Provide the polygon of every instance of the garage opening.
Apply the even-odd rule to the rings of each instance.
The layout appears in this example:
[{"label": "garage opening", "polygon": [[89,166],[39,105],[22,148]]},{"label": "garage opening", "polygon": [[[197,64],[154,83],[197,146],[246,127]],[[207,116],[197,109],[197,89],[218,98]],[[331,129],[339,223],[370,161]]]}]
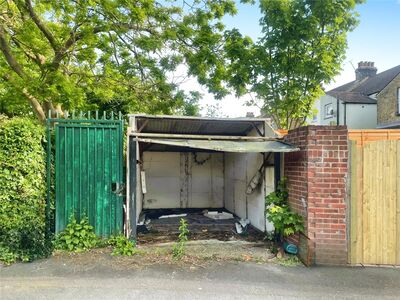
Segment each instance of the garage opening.
[{"label": "garage opening", "polygon": [[226,119],[168,116],[130,115],[127,177],[128,181],[128,198],[125,205],[126,213],[126,234],[136,240],[138,233],[157,232],[162,235],[175,234],[178,230],[180,218],[184,217],[189,222],[189,230],[199,236],[212,234],[223,238],[233,232],[255,234],[269,229],[265,214],[265,196],[274,191],[277,179],[280,172],[279,153],[295,151],[299,149],[280,141],[265,119],[252,118]]}]

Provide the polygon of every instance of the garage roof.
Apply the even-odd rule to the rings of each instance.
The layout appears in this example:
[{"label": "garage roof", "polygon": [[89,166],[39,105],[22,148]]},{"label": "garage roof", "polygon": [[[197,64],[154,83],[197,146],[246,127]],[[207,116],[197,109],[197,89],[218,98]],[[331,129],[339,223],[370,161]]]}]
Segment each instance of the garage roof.
[{"label": "garage roof", "polygon": [[228,152],[250,153],[253,152],[257,153],[270,152],[290,152],[299,151],[300,149],[289,144],[279,141],[275,141],[271,140],[267,141],[239,141],[217,140],[209,140],[187,139],[171,139],[149,138],[138,138],[138,141],[148,143],[158,144],[179,147],[197,149],[217,151]]},{"label": "garage roof", "polygon": [[199,117],[179,116],[157,115],[129,115],[131,120],[135,119],[137,128],[140,132],[149,133],[187,134],[210,135],[245,136],[256,126],[260,128],[264,127],[267,119],[263,118],[219,118]]}]

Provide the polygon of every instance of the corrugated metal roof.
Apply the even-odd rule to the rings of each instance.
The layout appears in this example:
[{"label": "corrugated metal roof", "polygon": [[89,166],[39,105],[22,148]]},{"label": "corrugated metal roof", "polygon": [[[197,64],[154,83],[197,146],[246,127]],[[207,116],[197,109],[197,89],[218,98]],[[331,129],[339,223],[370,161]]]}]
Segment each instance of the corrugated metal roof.
[{"label": "corrugated metal roof", "polygon": [[132,115],[131,118],[135,118],[137,123],[137,129],[141,129],[140,132],[149,133],[159,133],[182,134],[216,135],[228,135],[245,136],[256,126],[262,128],[265,123],[265,119],[257,118],[206,118],[198,117],[164,116],[138,115]]},{"label": "corrugated metal roof", "polygon": [[257,153],[270,152],[290,152],[299,151],[300,149],[292,145],[283,142],[277,141],[237,141],[215,140],[204,140],[182,139],[173,139],[139,138],[139,142],[152,143],[187,148],[208,150],[226,152],[232,152],[249,153],[253,152]]}]

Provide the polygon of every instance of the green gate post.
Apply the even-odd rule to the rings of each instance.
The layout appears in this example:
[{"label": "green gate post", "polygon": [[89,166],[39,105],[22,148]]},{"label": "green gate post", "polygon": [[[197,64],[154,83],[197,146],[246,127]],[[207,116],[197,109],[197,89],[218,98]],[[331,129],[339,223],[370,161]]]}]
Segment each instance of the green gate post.
[{"label": "green gate post", "polygon": [[51,170],[51,161],[52,157],[51,148],[51,123],[49,119],[50,118],[50,114],[49,112],[49,117],[46,121],[46,137],[47,141],[46,150],[46,182],[47,186],[46,195],[46,208],[45,212],[46,224],[46,229],[45,233],[47,239],[50,235],[52,230],[50,220],[50,216],[51,194],[51,179],[52,175]]},{"label": "green gate post", "polygon": [[136,176],[137,172],[136,167],[136,161],[137,153],[136,142],[133,137],[129,137],[129,150],[128,148],[129,154],[129,189],[130,209],[129,213],[130,219],[130,228],[131,230],[129,239],[136,240],[137,236],[136,211]]}]

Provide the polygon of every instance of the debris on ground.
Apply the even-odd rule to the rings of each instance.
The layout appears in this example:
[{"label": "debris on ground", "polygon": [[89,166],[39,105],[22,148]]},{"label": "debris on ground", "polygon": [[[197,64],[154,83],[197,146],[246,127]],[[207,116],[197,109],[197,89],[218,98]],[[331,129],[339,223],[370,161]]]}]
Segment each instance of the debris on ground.
[{"label": "debris on ground", "polygon": [[226,219],[233,219],[234,217],[232,213],[224,212],[226,211],[221,212],[215,211],[211,211],[205,210],[203,214],[205,216],[209,218],[217,220]]},{"label": "debris on ground", "polygon": [[239,234],[245,234],[247,233],[247,229],[250,224],[250,221],[247,219],[240,219],[238,223],[237,221],[235,224],[236,232]]},{"label": "debris on ground", "polygon": [[181,214],[178,214],[164,215],[158,217],[159,219],[168,218],[178,218],[185,217],[188,215],[185,213]]},{"label": "debris on ground", "polygon": [[242,261],[260,263],[284,263],[284,260],[278,261],[269,249],[268,244],[260,241],[252,242],[241,240],[234,240],[222,241],[212,239],[208,240],[202,240],[188,241],[185,245],[185,255],[179,260],[173,259],[172,250],[175,241],[158,243],[159,244],[141,244],[137,246],[137,252],[132,256],[111,256],[112,248],[109,247],[93,249],[87,252],[73,253],[58,251],[53,254],[53,259],[63,264],[74,265],[76,269],[87,270],[96,268],[99,266],[105,266],[115,270],[141,269],[157,265],[174,265],[191,269],[205,268],[211,264]]}]

